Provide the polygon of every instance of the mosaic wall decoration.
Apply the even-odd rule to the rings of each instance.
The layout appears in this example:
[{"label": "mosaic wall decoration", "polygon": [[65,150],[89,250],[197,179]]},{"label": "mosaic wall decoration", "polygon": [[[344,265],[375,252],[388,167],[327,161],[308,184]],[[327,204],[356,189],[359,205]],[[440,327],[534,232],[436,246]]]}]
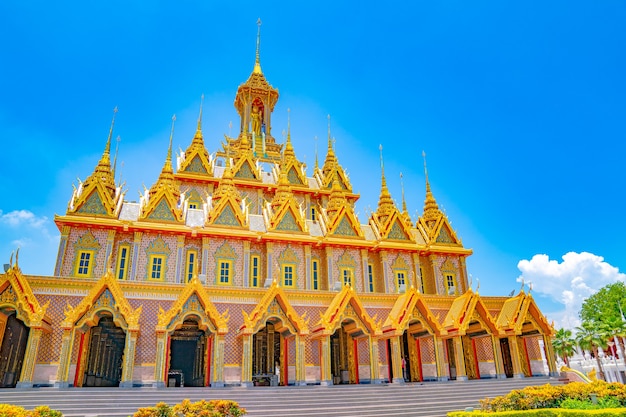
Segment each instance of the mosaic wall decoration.
[{"label": "mosaic wall decoration", "polygon": [[94,190],[85,202],[76,212],[83,214],[93,214],[108,215],[107,209],[106,209],[96,188]]}]

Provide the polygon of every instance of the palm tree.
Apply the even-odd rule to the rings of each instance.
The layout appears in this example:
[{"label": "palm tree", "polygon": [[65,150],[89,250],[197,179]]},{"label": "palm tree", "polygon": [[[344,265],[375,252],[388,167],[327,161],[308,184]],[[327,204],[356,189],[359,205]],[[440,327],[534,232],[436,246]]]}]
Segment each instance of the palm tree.
[{"label": "palm tree", "polygon": [[572,331],[568,329],[560,328],[556,333],[553,338],[552,343],[555,353],[560,356],[569,368],[569,357],[573,356],[575,349],[575,341],[572,335]]},{"label": "palm tree", "polygon": [[606,331],[608,335],[611,340],[617,341],[617,349],[618,347],[620,357],[623,358],[624,356],[624,339],[623,339],[626,335],[626,322],[620,317],[618,318],[611,318],[606,320],[603,324]]},{"label": "palm tree", "polygon": [[599,348],[606,349],[608,344],[607,343],[610,336],[601,328],[603,327],[591,322],[587,321],[581,324],[581,326],[576,328],[576,340],[581,349],[591,350],[592,351],[597,363],[600,378],[606,381],[606,379],[599,355]]}]

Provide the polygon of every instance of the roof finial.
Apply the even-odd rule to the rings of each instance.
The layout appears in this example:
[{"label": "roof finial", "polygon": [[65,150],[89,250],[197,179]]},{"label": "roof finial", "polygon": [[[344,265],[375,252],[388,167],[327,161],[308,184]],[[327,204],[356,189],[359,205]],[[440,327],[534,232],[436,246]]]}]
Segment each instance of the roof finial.
[{"label": "roof finial", "polygon": [[260,62],[260,28],[262,23],[260,18],[259,17],[257,21],[258,29],[257,37],[256,50],[256,55],[254,69],[253,73],[262,73]]},{"label": "roof finial", "polygon": [[314,136],[315,146],[315,164],[314,169],[315,171],[319,169],[318,160],[318,137],[316,136]]},{"label": "roof finial", "polygon": [[331,134],[331,126],[330,122],[331,118],[330,114],[327,115],[328,123],[328,148],[330,152],[333,148],[332,149]]},{"label": "roof finial", "polygon": [[174,126],[176,119],[175,113],[172,117],[171,131],[170,134],[169,145],[166,160],[165,166],[165,170],[169,171],[173,171],[171,163],[172,155],[172,144],[173,140]]},{"label": "roof finial", "polygon": [[383,179],[384,181],[384,169],[383,152],[383,148],[382,144],[379,144],[380,158],[381,170]]},{"label": "roof finial", "polygon": [[105,152],[106,154],[110,154],[110,148],[112,136],[113,129],[115,121],[115,118],[118,111],[118,107],[116,106],[113,111],[113,116],[107,141],[105,148]]},{"label": "roof finial", "polygon": [[426,181],[427,186],[429,189],[429,181],[428,176],[426,159],[426,155],[425,151],[422,151],[423,160],[424,164],[424,169]]},{"label": "roof finial", "polygon": [[402,197],[402,209],[403,213],[408,213],[405,197],[404,187],[403,182],[403,175],[401,171],[400,174],[401,189]]},{"label": "roof finial", "polygon": [[199,131],[201,128],[202,119],[203,109],[204,94],[201,95],[201,100],[199,113],[197,127]]},{"label": "roof finial", "polygon": [[431,190],[429,181],[427,168],[426,161],[426,154],[423,150],[422,154],[424,161],[424,167],[426,186],[426,196],[424,204],[424,220],[429,221],[436,220],[441,213],[434,197]]},{"label": "roof finial", "polygon": [[115,175],[117,158],[118,154],[119,143],[121,140],[120,136],[118,135],[116,139],[116,145],[114,159],[112,173],[113,171],[113,175]]}]

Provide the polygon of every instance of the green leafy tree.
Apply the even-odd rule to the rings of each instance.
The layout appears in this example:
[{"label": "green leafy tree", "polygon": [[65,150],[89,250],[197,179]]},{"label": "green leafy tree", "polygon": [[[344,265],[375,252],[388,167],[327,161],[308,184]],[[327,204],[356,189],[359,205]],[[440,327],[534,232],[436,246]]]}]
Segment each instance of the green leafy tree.
[{"label": "green leafy tree", "polygon": [[569,368],[569,357],[573,356],[575,350],[576,342],[573,337],[571,330],[560,328],[556,333],[553,338],[552,343],[555,353],[560,356]]},{"label": "green leafy tree", "polygon": [[582,349],[591,351],[596,360],[599,372],[600,379],[606,380],[599,354],[599,348],[606,349],[608,345],[608,341],[610,337],[603,326],[597,324],[589,321],[581,323],[581,326],[576,328],[576,340],[578,344]]},{"label": "green leafy tree", "polygon": [[580,311],[580,317],[583,322],[591,322],[595,323],[602,322],[609,320],[622,320],[622,310],[626,308],[626,284],[622,282],[617,282],[605,286],[596,293],[585,300]]}]

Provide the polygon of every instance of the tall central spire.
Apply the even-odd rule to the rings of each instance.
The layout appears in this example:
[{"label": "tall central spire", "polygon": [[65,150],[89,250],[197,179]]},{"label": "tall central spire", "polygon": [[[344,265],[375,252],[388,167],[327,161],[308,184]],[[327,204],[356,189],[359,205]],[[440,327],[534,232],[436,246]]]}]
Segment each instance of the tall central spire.
[{"label": "tall central spire", "polygon": [[258,74],[262,73],[260,62],[260,28],[262,23],[260,17],[257,21],[258,29],[256,47],[256,55],[254,68],[253,72]]}]

